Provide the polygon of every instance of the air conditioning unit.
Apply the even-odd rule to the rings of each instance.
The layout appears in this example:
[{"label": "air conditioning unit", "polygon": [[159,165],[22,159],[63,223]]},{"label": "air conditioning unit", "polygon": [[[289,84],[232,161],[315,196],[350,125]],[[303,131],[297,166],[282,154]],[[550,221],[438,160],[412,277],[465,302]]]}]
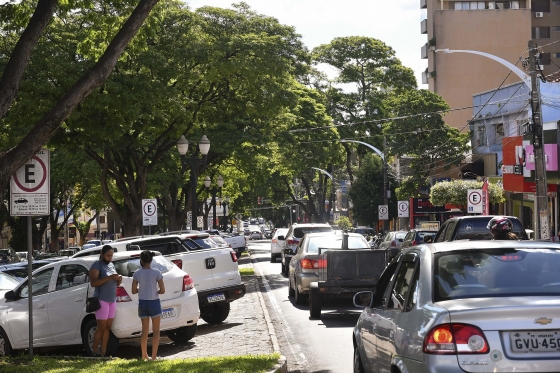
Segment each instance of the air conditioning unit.
[{"label": "air conditioning unit", "polygon": [[542,12],[535,12],[535,17],[538,18],[542,18],[544,15],[544,13]]}]

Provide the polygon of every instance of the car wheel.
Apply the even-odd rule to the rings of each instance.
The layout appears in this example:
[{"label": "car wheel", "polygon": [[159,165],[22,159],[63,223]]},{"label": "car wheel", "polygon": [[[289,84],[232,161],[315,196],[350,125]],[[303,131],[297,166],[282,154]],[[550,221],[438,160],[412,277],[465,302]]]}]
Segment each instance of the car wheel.
[{"label": "car wheel", "polygon": [[356,347],[358,346],[354,347],[354,352],[353,371],[355,373],[365,373],[365,370],[362,363],[358,347]]},{"label": "car wheel", "polygon": [[289,291],[288,296],[291,297],[289,298],[294,297],[295,293],[294,289],[291,287],[291,283],[290,280],[288,284],[288,289]]},{"label": "car wheel", "polygon": [[[91,320],[87,322],[82,335],[82,341],[85,349],[88,356],[92,356],[93,352],[93,339],[97,326],[97,322],[95,319],[91,319]],[[118,352],[119,346],[119,339],[110,331],[106,352],[106,356],[116,356]],[[102,351],[100,345],[98,351]]]},{"label": "car wheel", "polygon": [[318,287],[317,283],[311,283],[310,287],[309,302],[309,306],[310,314],[311,318],[320,318],[321,314],[321,296],[320,296]]},{"label": "car wheel", "polygon": [[295,297],[295,303],[298,304],[305,304],[308,300],[306,294],[302,293],[298,290],[297,282],[296,281],[294,277]]},{"label": "car wheel", "polygon": [[204,309],[201,313],[201,318],[209,324],[217,324],[223,322],[228,317],[230,310],[230,303],[222,303],[220,304],[213,305]]},{"label": "car wheel", "polygon": [[0,330],[0,357],[3,357],[12,355],[13,351],[9,340],[5,332],[1,329]]},{"label": "car wheel", "polygon": [[173,342],[180,343],[188,342],[190,340],[195,336],[197,329],[197,324],[187,326],[167,331],[166,332],[167,337],[173,341]]}]

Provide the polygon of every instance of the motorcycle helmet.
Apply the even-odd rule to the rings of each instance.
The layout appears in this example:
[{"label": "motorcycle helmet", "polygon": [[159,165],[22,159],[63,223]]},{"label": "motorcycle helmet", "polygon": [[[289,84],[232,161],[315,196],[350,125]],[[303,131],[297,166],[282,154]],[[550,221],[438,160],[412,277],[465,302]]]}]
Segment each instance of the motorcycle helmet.
[{"label": "motorcycle helmet", "polygon": [[502,216],[497,216],[499,217],[493,217],[489,222],[487,226],[487,227],[491,232],[493,234],[498,234],[502,233],[511,232],[513,229],[513,225],[510,219],[507,218]]}]

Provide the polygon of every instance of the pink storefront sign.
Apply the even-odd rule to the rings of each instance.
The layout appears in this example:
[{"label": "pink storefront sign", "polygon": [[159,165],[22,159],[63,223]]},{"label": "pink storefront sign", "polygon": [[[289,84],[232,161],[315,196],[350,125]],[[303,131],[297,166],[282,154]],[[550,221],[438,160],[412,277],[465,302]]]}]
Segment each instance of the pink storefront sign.
[{"label": "pink storefront sign", "polygon": [[[546,171],[558,171],[558,144],[545,144],[544,149],[546,165]],[[534,151],[533,145],[527,145],[525,149],[525,168],[528,170],[535,170]]]}]

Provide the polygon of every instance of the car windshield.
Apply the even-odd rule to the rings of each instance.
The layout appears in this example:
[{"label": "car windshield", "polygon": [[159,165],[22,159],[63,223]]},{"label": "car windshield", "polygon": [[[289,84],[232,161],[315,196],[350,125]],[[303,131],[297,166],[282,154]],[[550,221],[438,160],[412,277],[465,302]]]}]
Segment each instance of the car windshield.
[{"label": "car windshield", "polygon": [[216,243],[220,245],[227,245],[226,241],[222,238],[219,236],[212,236],[211,239]]},{"label": "car windshield", "polygon": [[[141,268],[140,261],[140,257],[129,258],[129,259],[114,261],[113,263],[118,274],[127,277],[132,277],[135,271]],[[154,256],[152,259],[151,268],[159,270],[163,275],[169,271],[173,268],[173,264],[163,256]]]},{"label": "car windshield", "polygon": [[305,234],[312,233],[328,232],[332,232],[333,230],[330,226],[328,227],[303,227],[295,228],[293,232],[293,236],[296,238],[303,238]]},{"label": "car windshield", "polygon": [[17,280],[3,273],[0,273],[0,290],[13,290],[19,283]]},{"label": "car windshield", "polygon": [[[459,228],[458,228],[455,240],[492,240],[492,236],[487,226],[489,220],[488,218],[482,219],[464,219],[459,221]],[[524,231],[521,225],[518,220],[512,219],[513,231],[521,240],[524,236]]]},{"label": "car windshield", "polygon": [[477,250],[435,254],[434,260],[434,302],[453,299],[493,297],[520,296],[560,296],[560,250],[550,249],[522,249],[511,248],[507,249],[499,249]]},{"label": "car windshield", "polygon": [[395,234],[395,238],[397,239],[401,239],[405,240],[404,239],[407,234],[407,232],[398,232]]},{"label": "car windshield", "polygon": [[[309,243],[307,249],[307,253],[318,253],[318,248],[329,249],[340,249],[342,246],[342,236],[337,236],[333,237],[329,236],[327,237],[316,237],[310,238]],[[348,243],[349,249],[369,249],[369,245],[362,236],[348,236]],[[327,250],[322,250],[323,252]]]}]

